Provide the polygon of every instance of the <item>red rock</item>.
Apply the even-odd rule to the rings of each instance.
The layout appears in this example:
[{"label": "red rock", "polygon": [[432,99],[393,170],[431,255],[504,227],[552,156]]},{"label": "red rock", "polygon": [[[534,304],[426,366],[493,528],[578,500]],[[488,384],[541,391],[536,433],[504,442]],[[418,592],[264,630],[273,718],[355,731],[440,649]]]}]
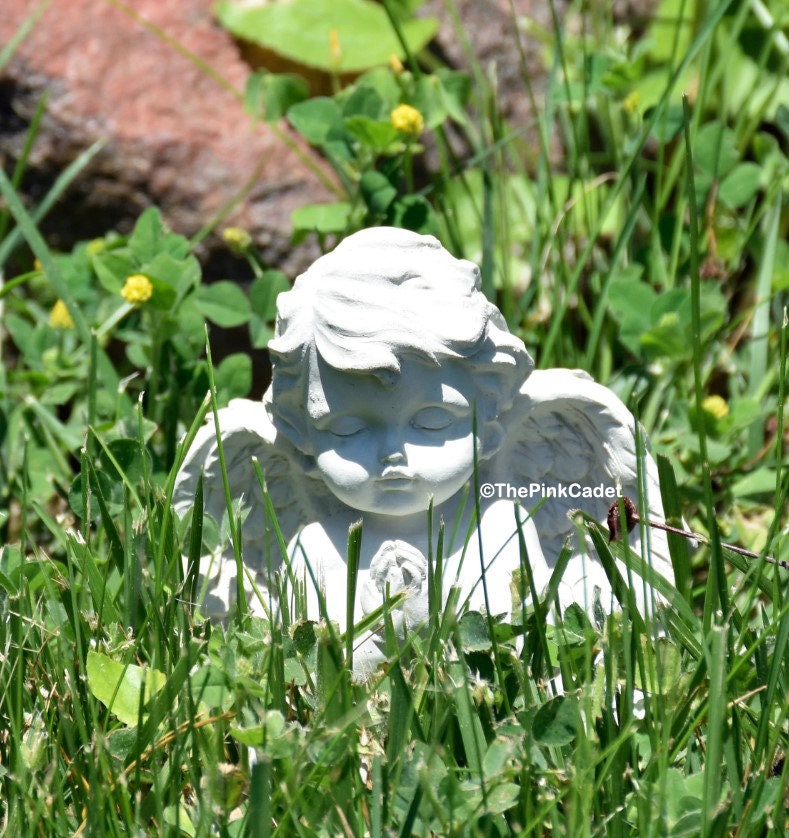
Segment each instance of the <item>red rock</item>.
[{"label": "red rock", "polygon": [[[231,37],[213,20],[210,0],[136,0],[132,8],[104,0],[53,0],[16,52],[0,79],[0,150],[13,159],[21,148],[29,121],[45,90],[50,97],[41,133],[37,139],[23,187],[33,197],[40,196],[67,164],[98,138],[106,138],[108,144],[62,199],[44,227],[53,243],[65,248],[78,239],[99,235],[113,227],[127,230],[144,207],[157,204],[174,231],[193,236],[249,184],[245,194],[221,226],[238,225],[249,229],[268,261],[294,275],[316,256],[309,244],[295,249],[290,244],[290,212],[299,205],[331,199],[325,167],[313,153],[303,148],[301,159],[282,137],[294,142],[292,135],[277,136],[267,124],[253,125],[240,100],[249,71]],[[0,43],[7,43],[38,4],[38,0],[6,0],[0,20]],[[209,276],[237,272],[240,265],[216,236],[204,243]]]}]

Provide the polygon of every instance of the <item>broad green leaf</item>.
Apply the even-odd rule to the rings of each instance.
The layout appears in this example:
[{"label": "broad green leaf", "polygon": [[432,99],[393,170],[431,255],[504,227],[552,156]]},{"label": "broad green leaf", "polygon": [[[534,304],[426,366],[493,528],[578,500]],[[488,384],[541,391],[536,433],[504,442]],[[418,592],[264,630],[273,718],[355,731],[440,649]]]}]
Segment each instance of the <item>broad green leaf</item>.
[{"label": "broad green leaf", "polygon": [[665,796],[667,807],[668,825],[674,828],[670,835],[690,835],[695,833],[684,831],[688,829],[697,829],[701,811],[701,802],[700,798],[690,793],[689,788],[695,784],[687,782],[692,778],[685,777],[677,768],[669,768],[663,781],[665,785]]},{"label": "broad green leaf", "polygon": [[640,338],[640,344],[646,355],[651,358],[665,357],[674,358],[683,358],[691,351],[687,342],[685,332],[685,326],[678,312],[670,311],[661,315],[656,325],[642,334]]},{"label": "broad green leaf", "polygon": [[326,97],[316,97],[292,106],[287,112],[287,119],[296,130],[303,135],[308,142],[314,145],[321,145],[328,139],[330,132],[342,131],[342,116],[338,105],[333,99]]},{"label": "broad green leaf", "polygon": [[[663,111],[655,123],[650,134],[660,143],[665,144],[671,141],[679,132],[682,128],[683,122],[683,108],[679,105],[669,105]],[[652,114],[651,109],[645,113],[645,119],[649,119]]]},{"label": "broad green leaf", "polygon": [[136,263],[123,251],[102,251],[92,257],[93,269],[101,284],[109,293],[119,294],[127,277],[132,274],[138,272]]},{"label": "broad green leaf", "polygon": [[760,186],[761,167],[755,163],[747,162],[738,165],[729,173],[720,185],[718,196],[723,203],[734,209],[744,206],[751,200],[758,191]]},{"label": "broad green leaf", "polygon": [[139,217],[136,223],[132,234],[129,239],[129,248],[133,256],[141,263],[153,258],[159,250],[159,242],[166,234],[159,209],[150,206]]},{"label": "broad green leaf", "polygon": [[785,789],[780,776],[772,776],[766,780],[764,784],[761,788],[761,792],[754,802],[752,809],[754,818],[769,817],[770,814],[781,811],[782,804],[779,800],[778,795],[781,789]]},{"label": "broad green leaf", "polygon": [[397,78],[388,67],[377,67],[365,73],[356,80],[356,89],[367,88],[373,89],[378,95],[384,107],[390,110],[396,106],[402,95],[402,90]]},{"label": "broad green leaf", "polygon": [[[49,497],[53,495],[53,488],[58,478],[62,478],[61,470],[48,447],[40,447],[31,441],[27,445],[26,457],[27,461],[26,479],[28,492],[35,497]],[[70,451],[77,453],[80,444],[76,446],[70,446]]]},{"label": "broad green leaf", "polygon": [[126,725],[131,726],[137,725],[141,698],[144,706],[150,701],[151,697],[164,687],[167,679],[164,673],[149,667],[143,667],[131,664],[125,665],[103,654],[91,650],[88,652],[86,665],[88,684],[91,693]]},{"label": "broad green leaf", "polygon": [[185,237],[171,232],[163,223],[160,212],[157,208],[151,207],[143,212],[139,218],[131,235],[128,240],[129,252],[138,263],[143,264],[154,258],[161,253],[166,253],[177,259],[184,259],[189,255],[191,247],[190,243]]},{"label": "broad green leaf", "polygon": [[771,282],[773,291],[784,291],[789,289],[789,243],[779,240],[776,244],[776,255],[774,263]]},{"label": "broad green leaf", "polygon": [[619,339],[635,355],[641,355],[641,350],[640,335],[651,327],[650,311],[657,297],[652,287],[639,279],[640,270],[634,266],[611,279],[608,286],[607,295],[608,305],[615,319],[620,325]]},{"label": "broad green leaf", "polygon": [[253,348],[258,349],[266,348],[275,335],[275,331],[272,323],[261,318],[253,314],[249,326],[251,344]]},{"label": "broad green leaf", "polygon": [[206,665],[190,676],[191,692],[195,700],[210,712],[218,709],[223,711],[229,709],[234,700],[234,694],[228,683],[227,675],[215,666],[211,665]]},{"label": "broad green leaf", "polygon": [[153,288],[153,292],[149,301],[144,304],[161,311],[169,311],[176,299],[176,292],[174,287],[168,282],[154,276],[148,276],[149,280]]},{"label": "broad green leaf", "polygon": [[194,347],[204,348],[205,338],[205,318],[198,308],[196,301],[196,295],[189,295],[186,299],[180,302],[171,314],[177,319],[180,340],[176,344],[175,349],[186,357],[194,359]]},{"label": "broad green leaf", "polygon": [[[471,92],[471,78],[467,73],[446,69],[440,69],[436,74],[440,82],[442,99],[449,116],[459,123],[465,123],[468,118],[466,111],[466,105],[469,100]],[[431,124],[426,115],[427,125]]]},{"label": "broad green leaf", "polygon": [[382,153],[390,149],[399,139],[399,134],[389,120],[375,120],[365,116],[354,116],[345,119],[344,124],[349,133],[364,145],[376,152]]},{"label": "broad green leaf", "polygon": [[244,106],[247,112],[255,118],[262,117],[268,122],[275,122],[284,116],[291,107],[307,99],[309,95],[309,86],[305,79],[295,74],[278,74],[259,71],[250,75],[245,89]]},{"label": "broad green leaf", "polygon": [[195,305],[204,317],[214,323],[225,328],[229,328],[241,325],[249,321],[250,315],[250,303],[243,291],[233,282],[225,280],[199,287],[195,299]]},{"label": "broad green leaf", "polygon": [[251,308],[250,331],[251,342],[254,348],[265,348],[274,335],[274,324],[276,317],[276,302],[279,294],[290,289],[290,284],[286,276],[278,270],[268,270],[255,280],[249,290],[249,300]]},{"label": "broad green leaf", "polygon": [[277,734],[270,734],[268,720],[272,715],[281,716],[277,711],[270,710],[265,714],[266,723],[247,727],[231,726],[229,730],[230,735],[249,747],[263,747],[267,757],[271,759],[293,759],[295,749],[299,744],[288,735],[287,729]]},{"label": "broad green leaf", "polygon": [[292,637],[297,652],[302,655],[308,654],[314,647],[316,642],[315,625],[314,621],[308,620],[297,622],[291,629]]},{"label": "broad green leaf", "polygon": [[384,104],[384,100],[378,91],[371,85],[357,85],[342,102],[342,115],[345,119],[356,116],[362,116],[372,120],[377,121],[388,117],[387,109]]},{"label": "broad green leaf", "polygon": [[364,173],[360,181],[360,190],[363,198],[371,214],[375,216],[384,217],[397,195],[397,191],[386,176],[377,171],[372,170]]},{"label": "broad green leaf", "polygon": [[691,322],[691,312],[690,291],[685,288],[674,288],[659,295],[656,299],[649,313],[650,319],[653,324],[659,324],[666,314],[676,315],[678,323],[683,326]]},{"label": "broad green leaf", "polygon": [[766,467],[761,467],[743,477],[734,483],[732,487],[732,493],[735,498],[774,494],[776,490],[776,474],[774,470]]},{"label": "broad green leaf", "polygon": [[[637,106],[644,111],[645,117],[651,117],[654,108],[663,101],[665,92],[671,76],[671,69],[664,65],[645,73],[634,84],[632,93],[637,99]],[[677,106],[681,107],[681,95],[693,81],[695,68],[688,66],[681,74],[673,87],[668,100],[670,107]],[[678,127],[673,114],[658,120],[661,126],[655,136],[662,142],[666,142],[674,136],[681,129],[681,123]],[[675,128],[674,134],[670,132]]]},{"label": "broad green leaf", "polygon": [[173,805],[167,806],[163,809],[163,820],[169,826],[174,828],[177,826],[179,834],[190,836],[196,836],[197,832],[191,819],[188,810],[182,803],[177,806]]},{"label": "broad green leaf", "polygon": [[739,153],[736,146],[736,138],[734,132],[718,121],[706,123],[699,131],[696,138],[694,152],[694,160],[703,173],[716,180],[721,180],[731,171],[739,159]]},{"label": "broad green leaf", "polygon": [[11,336],[16,347],[27,360],[29,364],[39,360],[41,353],[41,348],[39,344],[39,330],[33,327],[29,321],[13,313],[14,312],[4,313],[4,325]]},{"label": "broad green leaf", "polygon": [[113,758],[119,762],[124,763],[129,753],[134,746],[139,735],[138,731],[133,728],[123,727],[110,732],[107,738],[108,749]]},{"label": "broad green leaf", "polygon": [[749,426],[752,423],[758,420],[763,420],[765,415],[765,409],[757,399],[743,397],[735,399],[728,403],[730,411],[728,415],[721,420],[722,426],[727,435]]},{"label": "broad green leaf", "polygon": [[[217,4],[216,13],[222,25],[238,37],[253,42],[304,65],[330,72],[351,73],[386,64],[391,54],[405,58],[402,46],[382,6],[369,0],[296,0],[254,6],[226,1]],[[433,19],[407,19],[400,23],[402,33],[411,52],[420,51],[436,33],[437,25]]]},{"label": "broad green leaf", "polygon": [[695,4],[682,0],[662,0],[654,13],[653,23],[650,28],[650,57],[657,63],[667,63],[676,55],[682,56],[688,49],[694,35],[694,16]]},{"label": "broad green leaf", "polygon": [[347,229],[351,211],[351,204],[347,202],[337,202],[330,204],[315,204],[304,206],[293,211],[291,218],[294,228],[302,231],[324,233],[341,233]]},{"label": "broad green leaf", "polygon": [[410,103],[419,110],[429,128],[436,128],[449,118],[461,123],[467,122],[465,106],[470,93],[470,80],[467,74],[453,71],[444,71],[431,75],[424,75],[417,81],[413,99]]},{"label": "broad green leaf", "polygon": [[[79,389],[79,383],[70,381],[68,382],[62,382],[48,386],[46,390],[42,395],[40,401],[41,405],[62,405],[67,403]],[[0,430],[0,441],[2,441],[2,433]]]},{"label": "broad green leaf", "polygon": [[548,701],[540,707],[533,719],[532,730],[535,739],[543,744],[551,746],[559,746],[566,745],[572,742],[576,735],[579,722],[578,711],[575,700],[569,697],[559,696]]},{"label": "broad green leaf", "polygon": [[578,603],[572,603],[565,610],[563,614],[561,628],[557,630],[556,637],[560,639],[563,645],[583,645],[594,639],[595,635],[594,629],[585,610]]},{"label": "broad green leaf", "polygon": [[[84,519],[86,510],[83,501],[83,484],[86,479],[84,475],[81,473],[76,477],[71,486],[68,493],[69,505],[77,516]],[[109,477],[102,471],[98,471],[96,475],[99,486],[102,493],[105,497],[111,497],[112,494],[113,484]],[[94,519],[99,516],[100,512],[98,501],[94,493],[92,491],[89,495],[89,504],[91,516]]]},{"label": "broad green leaf", "polygon": [[487,793],[486,808],[487,812],[494,815],[499,815],[516,805],[521,791],[520,786],[511,782],[506,782],[497,786]]},{"label": "broad green leaf", "polygon": [[631,268],[612,278],[608,285],[607,298],[608,304],[614,316],[621,324],[630,323],[637,323],[645,329],[652,323],[649,314],[657,296],[654,290],[646,283],[639,279],[640,272],[638,268]]},{"label": "broad green leaf", "polygon": [[199,285],[201,277],[200,265],[195,257],[191,255],[185,258],[175,257],[170,253],[163,251],[158,253],[150,260],[139,267],[141,272],[153,280],[157,279],[162,283],[170,286],[182,293]]},{"label": "broad green leaf", "polygon": [[252,383],[252,365],[251,358],[246,353],[235,353],[222,360],[217,369],[215,380],[217,389],[223,403],[233,398],[244,397],[248,394]]},{"label": "broad green leaf", "polygon": [[273,321],[276,316],[276,301],[279,294],[290,289],[290,284],[285,274],[276,270],[267,270],[252,283],[249,292],[249,300],[253,314],[267,321]]},{"label": "broad green leaf", "polygon": [[102,464],[102,470],[113,480],[121,479],[117,467],[121,469],[131,483],[135,484],[143,475],[145,466],[144,453],[136,439],[124,438],[113,440],[106,445],[109,453],[102,447],[99,452]]},{"label": "broad green leaf", "polygon": [[392,215],[392,225],[425,235],[431,235],[438,236],[440,233],[438,220],[429,202],[423,197],[419,195],[407,195],[394,203]]},{"label": "broad green leaf", "polygon": [[468,611],[462,617],[459,623],[458,628],[461,641],[465,651],[483,651],[491,648],[492,643],[490,637],[486,618],[480,613],[476,611]]},{"label": "broad green leaf", "polygon": [[483,773],[486,778],[492,778],[506,770],[511,760],[517,756],[518,740],[516,736],[510,736],[506,737],[500,735],[494,740],[490,744],[483,759]]},{"label": "broad green leaf", "polygon": [[653,646],[652,653],[644,656],[645,669],[642,676],[642,671],[639,667],[634,674],[634,682],[637,688],[649,694],[657,694],[666,695],[677,689],[680,682],[681,670],[681,660],[680,649],[673,643],[664,638],[660,638],[656,641],[641,637],[642,647],[648,643]]},{"label": "broad green leaf", "polygon": [[307,677],[304,666],[300,660],[296,658],[290,657],[283,660],[283,679],[286,684],[293,684],[297,686],[304,686],[307,682]]}]

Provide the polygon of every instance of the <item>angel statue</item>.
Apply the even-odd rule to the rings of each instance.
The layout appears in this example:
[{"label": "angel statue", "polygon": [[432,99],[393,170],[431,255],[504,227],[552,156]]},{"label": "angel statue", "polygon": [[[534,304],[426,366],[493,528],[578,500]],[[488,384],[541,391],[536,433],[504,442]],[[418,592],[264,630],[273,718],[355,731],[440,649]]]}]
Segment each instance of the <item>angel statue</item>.
[{"label": "angel statue", "polygon": [[[616,494],[647,498],[641,517],[664,520],[653,459],[639,456],[633,416],[614,394],[581,371],[562,369],[536,371],[522,341],[510,332],[499,310],[481,294],[479,269],[469,261],[456,259],[433,237],[386,227],[360,231],[317,260],[278,300],[276,335],[269,345],[273,367],[272,384],[260,402],[236,398],[217,415],[232,505],[228,511],[213,418],[198,432],[177,477],[174,507],[183,516],[193,505],[201,472],[205,512],[219,523],[230,514],[243,520],[240,565],[231,544],[221,546],[201,561],[201,613],[227,616],[236,604],[238,568],[242,569],[250,611],[263,615],[282,607],[283,576],[305,585],[308,617],[346,624],[348,527],[362,519],[361,546],[353,614],[354,623],[381,607],[384,596],[399,593],[396,612],[401,630],[415,628],[427,618],[429,557],[435,557],[439,522],[444,522],[442,595],[456,587],[459,605],[507,616],[524,602],[513,583],[526,555],[535,592],[545,590],[567,537],[576,539],[557,592],[561,609],[573,602],[610,611],[616,606],[608,577],[590,544],[576,533],[567,511],[579,507],[602,522]],[[654,570],[668,580],[674,580],[664,535],[651,533],[648,556]],[[652,593],[640,582],[632,587],[639,609],[648,609]],[[372,631],[363,652],[371,666],[381,656]],[[635,552],[642,550],[635,531],[630,543]],[[287,546],[285,553],[278,547],[277,527]]]}]

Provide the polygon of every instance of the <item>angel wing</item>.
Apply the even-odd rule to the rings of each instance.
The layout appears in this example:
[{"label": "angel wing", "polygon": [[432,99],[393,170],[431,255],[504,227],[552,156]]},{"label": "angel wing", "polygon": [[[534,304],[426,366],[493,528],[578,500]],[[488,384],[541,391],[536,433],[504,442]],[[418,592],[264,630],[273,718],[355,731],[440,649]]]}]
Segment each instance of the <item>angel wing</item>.
[{"label": "angel wing", "polygon": [[[603,523],[614,499],[609,495],[620,485],[622,493],[635,501],[640,495],[638,485],[638,454],[634,430],[635,418],[614,393],[596,382],[582,370],[551,369],[532,373],[521,388],[520,396],[503,421],[507,424],[507,441],[491,465],[493,480],[534,489],[525,505],[534,507],[544,498],[542,505],[534,511],[533,518],[547,563],[552,569],[567,537],[574,534],[574,527],[567,514],[570,509],[582,509]],[[592,604],[596,586],[602,591],[604,608],[606,596],[611,596],[610,583],[590,541],[583,548],[576,543],[559,591],[562,608],[573,602]],[[665,533],[652,529],[649,534],[649,556],[653,568],[671,582],[674,578]],[[649,519],[663,522],[664,517],[655,462],[647,452],[644,459]],[[643,587],[637,584],[636,598],[642,611],[648,605]],[[638,531],[634,529],[629,541],[635,551],[640,551]],[[626,568],[620,563],[620,572],[627,578]]]},{"label": "angel wing", "polygon": [[[247,599],[253,613],[264,613],[271,591],[270,570],[275,570],[281,565],[281,555],[272,521],[267,513],[262,489],[252,458],[257,458],[264,477],[266,489],[275,511],[277,523],[287,544],[301,526],[332,513],[331,499],[321,483],[305,475],[301,454],[279,435],[271,421],[265,396],[263,402],[236,398],[218,412],[219,427],[232,503],[242,517],[242,557],[246,578]],[[198,432],[177,475],[173,499],[174,510],[182,518],[192,509],[200,473],[203,477],[204,511],[219,524],[228,514],[227,505],[213,415],[209,415],[204,426]],[[202,557],[200,570],[201,608],[204,615],[227,616],[236,598],[237,567],[232,544],[226,539],[214,552]]]}]

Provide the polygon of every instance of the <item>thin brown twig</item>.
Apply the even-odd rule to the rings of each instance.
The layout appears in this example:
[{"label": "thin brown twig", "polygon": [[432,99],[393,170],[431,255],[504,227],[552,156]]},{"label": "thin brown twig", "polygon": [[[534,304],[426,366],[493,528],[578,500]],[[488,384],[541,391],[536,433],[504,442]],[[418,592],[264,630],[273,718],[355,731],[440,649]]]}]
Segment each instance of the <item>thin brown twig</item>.
[{"label": "thin brown twig", "polygon": [[[645,518],[641,518],[634,503],[625,495],[622,499],[625,512],[627,531],[631,533],[636,524],[641,522],[653,528],[661,530],[709,545],[710,541],[706,536]],[[721,542],[721,547],[745,557],[758,559],[763,558],[766,562],[777,565],[785,569],[789,569],[789,562],[757,553],[735,545]],[[609,534],[609,542],[619,540],[621,536],[621,526],[619,505],[617,501],[610,506],[607,519]]]}]

